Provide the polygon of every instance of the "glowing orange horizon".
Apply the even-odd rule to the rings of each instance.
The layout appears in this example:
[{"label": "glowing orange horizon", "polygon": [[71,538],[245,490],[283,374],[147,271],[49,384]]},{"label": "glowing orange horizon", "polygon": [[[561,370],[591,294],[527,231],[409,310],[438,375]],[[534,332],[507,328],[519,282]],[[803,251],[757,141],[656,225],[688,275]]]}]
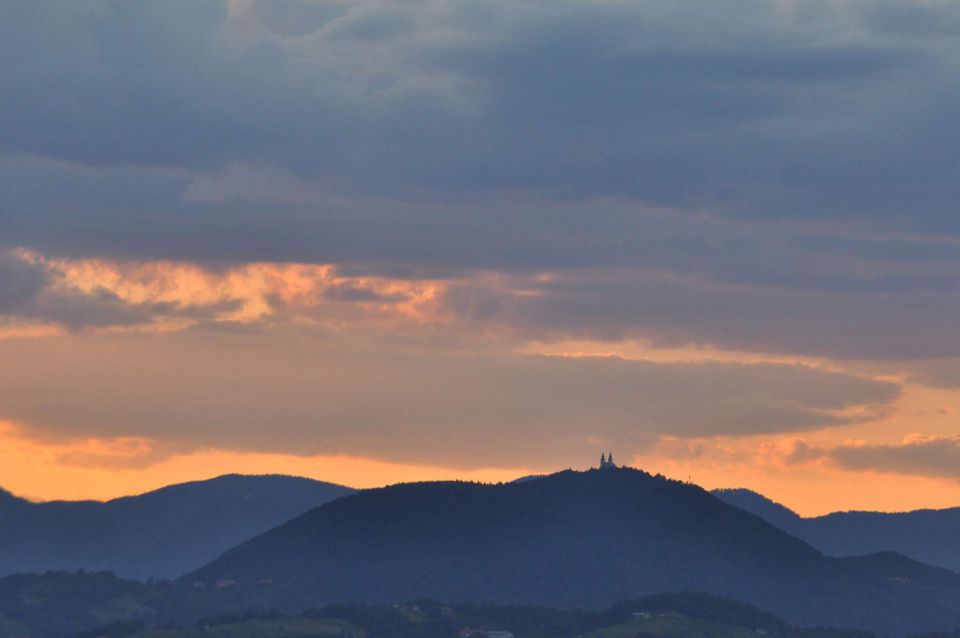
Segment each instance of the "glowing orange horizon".
[{"label": "glowing orange horizon", "polygon": [[[435,466],[406,464],[353,456],[298,456],[272,453],[238,452],[209,449],[173,455],[144,467],[80,464],[70,461],[70,454],[91,450],[104,454],[121,456],[140,454],[150,443],[135,439],[116,441],[88,440],[72,442],[38,442],[21,438],[0,428],[0,487],[32,500],[104,500],[146,492],[175,483],[207,479],[226,474],[283,474],[307,477],[359,488],[368,488],[403,482],[434,480],[465,480],[485,482],[506,482],[525,475],[545,472],[525,467],[465,470]],[[775,463],[669,459],[655,454],[631,458],[626,464],[681,480],[689,480],[707,489],[740,487],[753,489],[807,517],[848,509],[891,511],[960,506],[960,483],[954,481],[867,472],[853,472],[821,467],[786,467]],[[585,446],[583,470],[593,465],[592,448]]]},{"label": "glowing orange horizon", "polygon": [[[362,326],[367,330],[432,337],[434,329],[464,344],[477,337],[437,302],[453,281],[409,280],[344,275],[335,264],[289,264],[251,263],[214,271],[192,263],[49,259],[21,249],[19,258],[46,266],[55,276],[53,287],[88,294],[105,289],[130,304],[169,304],[175,307],[214,307],[212,320],[239,323],[286,321],[293,323]],[[361,488],[414,480],[461,479],[497,482],[536,472],[530,467],[484,468],[467,471],[434,465],[414,465],[357,456],[306,456],[213,449],[154,452],[158,443],[142,438],[55,440],[22,437],[12,425],[0,423],[0,487],[34,499],[106,499],[148,491],[170,484],[232,473],[300,475]],[[822,464],[786,465],[778,460],[797,435],[782,435],[732,441],[680,442],[705,446],[705,454],[687,454],[655,448],[633,458],[634,465],[708,487],[745,487],[754,489],[807,516],[845,509],[902,510],[960,505],[960,481],[844,470]],[[956,416],[960,411],[960,391],[912,385],[907,375],[881,362],[875,363],[730,351],[706,347],[655,348],[638,341],[578,341],[546,342],[496,334],[484,336],[483,348],[501,348],[517,353],[572,357],[611,356],[657,362],[706,361],[786,363],[854,373],[904,384],[904,393],[892,411],[867,422],[809,432],[813,444],[830,445],[853,442],[896,442],[915,435],[950,435],[956,432]],[[56,325],[19,321],[0,325],[0,340],[70,336],[66,330]],[[103,330],[148,330],[160,333],[182,329],[196,320],[161,317],[148,326],[99,328]],[[489,287],[509,286],[496,272],[473,275]],[[583,467],[589,466],[596,454],[585,441]],[[509,292],[518,295],[536,294],[523,289],[522,281]],[[555,275],[540,272],[526,281],[549,279]],[[352,303],[340,303],[336,295],[346,295]]]}]

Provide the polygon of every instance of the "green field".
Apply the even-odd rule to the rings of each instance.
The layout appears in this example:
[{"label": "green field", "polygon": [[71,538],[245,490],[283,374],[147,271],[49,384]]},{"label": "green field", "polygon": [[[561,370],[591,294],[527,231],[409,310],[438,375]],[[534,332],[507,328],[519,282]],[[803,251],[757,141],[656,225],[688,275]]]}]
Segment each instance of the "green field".
[{"label": "green field", "polygon": [[660,614],[653,614],[648,618],[638,619],[633,621],[596,630],[583,634],[578,638],[635,638],[639,636],[658,636],[678,638],[762,638],[756,631],[715,622],[690,618],[675,613],[669,612]]},{"label": "green field", "polygon": [[152,629],[135,634],[132,638],[292,638],[323,637],[365,638],[365,632],[350,623],[337,620],[321,620],[297,618],[298,619],[256,620],[198,628],[184,629]]}]

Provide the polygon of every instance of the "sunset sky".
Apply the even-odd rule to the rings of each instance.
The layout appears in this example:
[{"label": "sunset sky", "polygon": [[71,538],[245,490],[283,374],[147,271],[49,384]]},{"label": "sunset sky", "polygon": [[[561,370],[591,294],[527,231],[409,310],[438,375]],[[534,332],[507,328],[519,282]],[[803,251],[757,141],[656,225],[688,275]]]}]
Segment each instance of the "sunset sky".
[{"label": "sunset sky", "polygon": [[895,510],[960,506],[960,3],[949,1],[717,0],[178,0],[15,1],[0,7],[0,487],[31,499],[108,498],[229,472],[298,474],[360,487],[439,477],[491,480],[594,464],[603,450],[619,461],[710,487],[750,487],[809,515],[841,509]]}]

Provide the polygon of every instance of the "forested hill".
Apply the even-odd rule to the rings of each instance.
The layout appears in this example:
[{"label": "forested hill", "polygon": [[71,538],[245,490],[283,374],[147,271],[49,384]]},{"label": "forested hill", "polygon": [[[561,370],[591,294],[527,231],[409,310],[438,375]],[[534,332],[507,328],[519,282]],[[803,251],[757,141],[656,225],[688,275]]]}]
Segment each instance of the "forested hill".
[{"label": "forested hill", "polygon": [[960,572],[960,508],[890,513],[858,511],[838,512],[814,518],[803,518],[785,507],[755,492],[744,489],[715,490],[714,494],[726,502],[757,515],[790,534],[802,539],[831,556],[860,555],[884,551],[895,551],[920,561]]},{"label": "forested hill", "polygon": [[351,488],[297,477],[228,475],[209,480],[173,485],[145,494],[103,502],[90,501],[34,503],[0,491],[0,575],[21,572],[43,572],[49,570],[109,570],[123,576],[141,578],[155,577],[174,578],[211,560],[227,549],[318,505],[354,492]]},{"label": "forested hill", "polygon": [[254,587],[276,607],[292,609],[339,601],[394,603],[420,597],[597,608],[618,600],[667,591],[704,591],[737,598],[780,614],[798,624],[855,627],[902,634],[960,625],[960,576],[903,559],[882,556],[856,561],[832,559],[757,517],[727,504],[700,488],[631,469],[559,473],[539,480],[497,485],[451,482],[405,484],[367,491],[323,505],[232,550],[185,579],[201,583],[236,582],[238,587]]}]

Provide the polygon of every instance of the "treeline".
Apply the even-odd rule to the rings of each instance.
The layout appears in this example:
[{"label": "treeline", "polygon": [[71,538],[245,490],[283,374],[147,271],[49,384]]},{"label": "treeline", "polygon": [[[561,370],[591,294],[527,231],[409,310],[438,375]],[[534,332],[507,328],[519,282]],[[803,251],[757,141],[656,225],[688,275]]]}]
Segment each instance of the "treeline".
[{"label": "treeline", "polygon": [[[634,621],[637,615],[654,616],[671,614],[724,627],[740,628],[778,638],[873,638],[871,633],[837,629],[794,627],[775,615],[739,601],[702,593],[661,594],[618,603],[602,611],[562,610],[538,606],[440,602],[432,600],[417,600],[401,605],[330,605],[291,615],[270,608],[268,600],[258,600],[255,593],[238,586],[210,588],[183,582],[143,582],[121,579],[109,573],[55,572],[39,575],[20,575],[0,578],[0,629],[7,625],[18,628],[17,634],[41,638],[129,638],[151,628],[177,628],[188,636],[211,627],[288,619],[336,620],[358,628],[369,638],[455,638],[466,628],[510,630],[518,638],[569,638]],[[932,634],[921,638],[960,638],[960,631]]]},{"label": "treeline", "polygon": [[[735,600],[699,593],[678,593],[657,595],[619,603],[602,612],[568,611],[534,606],[467,603],[450,604],[431,600],[417,600],[404,605],[381,606],[363,605],[330,605],[287,616],[275,610],[235,612],[205,617],[182,629],[208,631],[229,625],[241,627],[245,623],[291,619],[335,620],[344,622],[361,629],[368,638],[453,638],[463,635],[465,628],[510,630],[517,638],[569,638],[631,622],[637,613],[653,615],[671,614],[728,628],[740,628],[778,638],[874,638],[871,633],[829,628],[795,628],[776,616]],[[77,635],[70,638],[130,638],[143,629],[143,623],[116,624]],[[928,638],[960,638],[945,635]]]}]

